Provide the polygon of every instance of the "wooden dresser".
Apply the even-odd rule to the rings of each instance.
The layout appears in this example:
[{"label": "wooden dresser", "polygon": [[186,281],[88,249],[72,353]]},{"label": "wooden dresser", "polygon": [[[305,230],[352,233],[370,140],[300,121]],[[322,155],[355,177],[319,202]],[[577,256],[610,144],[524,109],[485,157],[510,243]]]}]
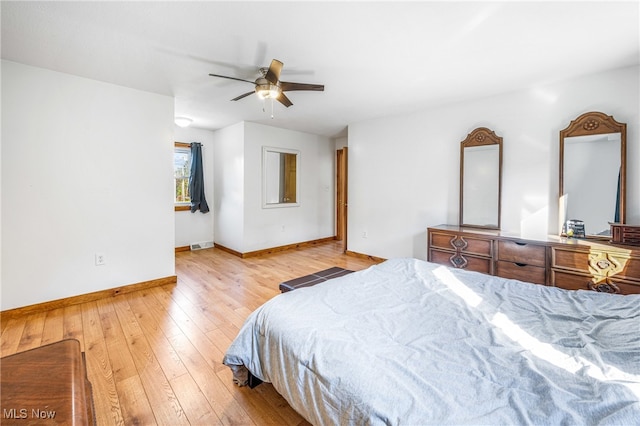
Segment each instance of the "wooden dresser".
[{"label": "wooden dresser", "polygon": [[496,231],[447,225],[428,228],[427,236],[428,244],[428,260],[432,262],[508,278],[572,290],[584,289],[610,293],[629,294],[640,293],[640,247],[616,245],[602,241],[570,239],[552,236],[542,239],[529,239]]},{"label": "wooden dresser", "polygon": [[78,341],[74,339],[68,339],[5,357],[0,360],[1,376],[1,396],[2,410],[0,423],[4,425],[94,425],[95,420],[91,386],[87,378],[85,360]]}]

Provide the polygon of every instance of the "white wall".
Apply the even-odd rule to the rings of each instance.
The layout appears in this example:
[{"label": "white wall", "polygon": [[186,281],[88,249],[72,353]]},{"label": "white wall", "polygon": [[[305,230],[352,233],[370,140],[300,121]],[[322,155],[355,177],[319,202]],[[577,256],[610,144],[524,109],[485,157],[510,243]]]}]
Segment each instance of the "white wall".
[{"label": "white wall", "polygon": [[192,214],[191,211],[175,211],[175,246],[178,247],[188,246],[193,243],[213,242],[214,228],[213,212],[214,192],[213,154],[214,148],[213,144],[214,136],[214,131],[189,127],[185,128],[175,126],[174,131],[175,141],[184,143],[199,142],[202,144],[204,182],[206,200],[209,205],[210,209],[209,213],[204,214],[198,210]]},{"label": "white wall", "polygon": [[336,150],[342,149],[343,148],[348,147],[348,137],[340,137],[334,139],[334,146]]},{"label": "white wall", "polygon": [[[335,236],[335,231],[335,172],[334,163],[335,151],[333,142],[328,138],[311,134],[246,122],[217,131],[215,135],[214,151],[215,193],[214,229],[216,243],[242,253]],[[262,208],[262,146],[300,150],[299,165],[299,186],[298,191],[299,207]]]},{"label": "white wall", "polygon": [[424,110],[410,115],[377,119],[349,125],[349,197],[348,238],[349,250],[387,258],[409,256],[426,259],[426,227],[445,223],[457,224],[459,208],[459,144],[473,129],[483,126],[491,129],[504,138],[502,213],[502,230],[532,237],[558,233],[558,189],[559,131],[581,114],[588,111],[602,111],[627,125],[627,223],[640,224],[640,151],[638,121],[640,100],[638,78],[640,69],[636,66],[474,101]]},{"label": "white wall", "polygon": [[[335,191],[334,162],[335,152],[333,142],[326,137],[246,122],[245,127],[245,193],[244,246],[242,252],[248,252],[295,243],[335,236],[335,210],[334,205]],[[262,208],[262,146],[299,150],[299,180],[298,197],[299,207]]]},{"label": "white wall", "polygon": [[[174,275],[174,217],[172,192],[173,98],[166,97],[2,60],[2,310],[13,308]],[[95,266],[94,253],[103,253],[107,264]]]},{"label": "white wall", "polygon": [[244,151],[244,123],[241,122],[214,132],[214,200],[209,205],[214,217],[214,240],[216,244],[241,252],[244,245],[244,170],[245,166]]}]

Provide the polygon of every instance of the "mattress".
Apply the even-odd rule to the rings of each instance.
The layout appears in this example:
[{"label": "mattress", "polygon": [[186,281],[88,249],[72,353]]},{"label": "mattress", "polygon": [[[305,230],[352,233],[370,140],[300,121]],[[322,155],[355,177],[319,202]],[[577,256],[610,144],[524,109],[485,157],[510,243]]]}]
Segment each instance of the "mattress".
[{"label": "mattress", "polygon": [[638,424],[640,417],[640,295],[623,296],[584,291],[569,291],[450,268],[414,259],[392,259],[361,271],[274,297],[250,315],[222,361],[233,369],[236,382],[245,384],[247,371],[273,386],[293,408],[314,425],[441,424]]}]

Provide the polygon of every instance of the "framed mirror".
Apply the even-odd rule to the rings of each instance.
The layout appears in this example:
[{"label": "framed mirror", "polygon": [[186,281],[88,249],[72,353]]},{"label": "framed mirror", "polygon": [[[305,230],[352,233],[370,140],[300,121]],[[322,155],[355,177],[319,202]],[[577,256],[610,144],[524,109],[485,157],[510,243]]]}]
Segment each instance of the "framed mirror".
[{"label": "framed mirror", "polygon": [[282,207],[293,207],[299,205],[299,196],[298,192],[299,184],[299,151],[282,148],[263,147],[263,208]]},{"label": "framed mirror", "polygon": [[[625,223],[626,179],[626,123],[619,123],[613,117],[600,112],[588,112],[581,115],[570,123],[568,127],[560,131],[559,176],[559,215],[561,235],[608,239],[611,232],[610,223]],[[578,226],[578,234],[574,233],[574,226]]]},{"label": "framed mirror", "polygon": [[500,229],[502,157],[502,137],[497,136],[493,130],[482,127],[474,130],[461,142],[460,161],[460,226],[465,226],[492,229]]}]

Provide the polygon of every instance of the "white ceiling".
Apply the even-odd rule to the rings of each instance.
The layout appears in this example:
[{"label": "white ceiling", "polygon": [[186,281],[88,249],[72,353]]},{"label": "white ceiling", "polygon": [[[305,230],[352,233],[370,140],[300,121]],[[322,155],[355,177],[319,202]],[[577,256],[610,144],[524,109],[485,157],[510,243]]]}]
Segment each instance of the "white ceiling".
[{"label": "white ceiling", "polygon": [[[535,87],[549,82],[640,63],[639,1],[613,2],[521,2],[441,1],[419,2],[304,1],[272,2],[213,1],[131,2],[1,2],[2,58],[137,89],[175,97],[175,114],[193,118],[193,126],[215,130],[244,120],[329,136],[343,135],[348,124],[372,118],[399,114],[437,105]],[[234,103],[229,100],[254,88],[248,83],[211,77],[209,73],[223,74],[253,81],[258,75],[258,68],[268,66],[273,57],[285,62],[281,80],[325,84],[325,92],[290,92],[286,94],[295,105],[287,109],[276,102],[273,120],[254,94]]]}]

